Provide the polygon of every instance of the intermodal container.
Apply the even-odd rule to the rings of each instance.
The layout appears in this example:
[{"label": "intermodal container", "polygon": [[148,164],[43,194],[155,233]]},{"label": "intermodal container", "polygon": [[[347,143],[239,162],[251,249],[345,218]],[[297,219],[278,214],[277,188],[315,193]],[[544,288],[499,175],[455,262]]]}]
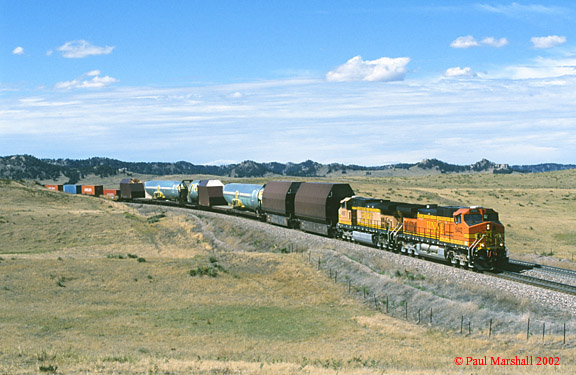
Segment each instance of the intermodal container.
[{"label": "intermodal container", "polygon": [[81,185],[79,185],[65,184],[67,185],[63,185],[63,191],[70,194],[81,194],[82,188],[81,190]]},{"label": "intermodal container", "polygon": [[120,195],[120,190],[116,189],[103,189],[103,197],[111,199],[118,199],[118,198]]},{"label": "intermodal container", "polygon": [[82,188],[82,194],[87,195],[98,196],[103,195],[103,186],[101,185],[83,185]]},{"label": "intermodal container", "polygon": [[51,184],[47,185],[45,185],[46,188],[50,190],[57,191],[63,191],[63,185]]}]

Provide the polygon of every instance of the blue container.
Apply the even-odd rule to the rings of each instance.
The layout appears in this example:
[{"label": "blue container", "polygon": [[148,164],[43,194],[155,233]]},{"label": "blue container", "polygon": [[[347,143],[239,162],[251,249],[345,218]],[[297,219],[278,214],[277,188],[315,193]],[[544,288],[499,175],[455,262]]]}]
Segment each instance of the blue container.
[{"label": "blue container", "polygon": [[178,200],[180,196],[180,191],[182,187],[182,181],[158,180],[153,180],[151,181],[146,181],[144,184],[145,191],[154,199]]},{"label": "blue container", "polygon": [[63,191],[70,194],[81,194],[81,185],[76,185],[66,184],[68,185],[63,185]]},{"label": "blue container", "polygon": [[229,204],[236,208],[245,209],[252,211],[260,211],[262,196],[265,184],[264,185],[233,183],[224,186],[223,191],[224,197]]}]

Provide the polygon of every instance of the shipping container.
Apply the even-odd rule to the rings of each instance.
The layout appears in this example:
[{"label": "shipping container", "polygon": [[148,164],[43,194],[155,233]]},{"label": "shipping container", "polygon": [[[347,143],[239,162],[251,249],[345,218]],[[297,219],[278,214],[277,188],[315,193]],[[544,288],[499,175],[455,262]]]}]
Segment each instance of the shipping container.
[{"label": "shipping container", "polygon": [[145,191],[144,184],[140,180],[136,179],[122,179],[120,185],[120,199],[124,199],[145,198]]},{"label": "shipping container", "polygon": [[82,189],[81,185],[77,185],[67,184],[65,185],[63,185],[63,191],[70,194],[80,194],[82,193]]},{"label": "shipping container", "polygon": [[104,189],[103,192],[103,197],[111,199],[118,199],[118,198],[120,195],[120,190],[116,189]]},{"label": "shipping container", "polygon": [[98,196],[102,195],[103,193],[103,186],[101,185],[82,185],[82,189],[81,193],[85,195]]},{"label": "shipping container", "polygon": [[45,185],[45,187],[50,190],[57,191],[63,191],[63,185],[53,184],[52,184]]}]

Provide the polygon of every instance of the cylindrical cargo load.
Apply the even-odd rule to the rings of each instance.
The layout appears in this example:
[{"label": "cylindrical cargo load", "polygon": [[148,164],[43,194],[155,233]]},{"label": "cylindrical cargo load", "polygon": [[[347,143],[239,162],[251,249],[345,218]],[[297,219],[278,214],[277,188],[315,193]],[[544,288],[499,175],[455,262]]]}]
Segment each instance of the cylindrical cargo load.
[{"label": "cylindrical cargo load", "polygon": [[226,199],[227,203],[236,208],[249,209],[247,210],[256,211],[260,209],[264,185],[250,184],[232,183],[224,186],[223,191],[224,198]]},{"label": "cylindrical cargo load", "polygon": [[200,182],[200,180],[194,180],[189,184],[188,189],[188,202],[191,203],[197,204],[199,201],[199,197],[198,186]]},{"label": "cylindrical cargo load", "polygon": [[155,199],[159,199],[178,200],[180,195],[181,181],[159,180],[154,180],[150,181],[146,181],[144,184],[144,187],[147,194],[148,194]]}]

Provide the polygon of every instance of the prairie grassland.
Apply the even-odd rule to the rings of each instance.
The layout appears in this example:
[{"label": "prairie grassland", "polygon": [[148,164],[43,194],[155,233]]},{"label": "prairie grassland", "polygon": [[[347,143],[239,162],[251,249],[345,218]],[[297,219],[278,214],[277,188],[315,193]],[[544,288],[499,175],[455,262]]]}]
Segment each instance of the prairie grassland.
[{"label": "prairie grassland", "polygon": [[[501,336],[496,341],[480,336],[459,336],[422,325],[417,325],[370,310],[312,266],[301,255],[270,252],[216,251],[207,239],[199,221],[170,213],[143,215],[125,205],[100,199],[67,195],[13,182],[0,181],[0,332],[0,374],[58,373],[147,374],[373,374],[391,373],[412,374],[479,372],[490,374],[503,373],[574,373],[576,352],[573,346],[563,347],[559,337],[550,338],[544,345],[533,339],[521,345],[516,337]],[[482,356],[508,358],[527,356],[552,356],[560,358],[560,366],[535,367],[459,366],[454,364],[455,357]],[[216,269],[216,276],[191,276],[190,270]]]}]

